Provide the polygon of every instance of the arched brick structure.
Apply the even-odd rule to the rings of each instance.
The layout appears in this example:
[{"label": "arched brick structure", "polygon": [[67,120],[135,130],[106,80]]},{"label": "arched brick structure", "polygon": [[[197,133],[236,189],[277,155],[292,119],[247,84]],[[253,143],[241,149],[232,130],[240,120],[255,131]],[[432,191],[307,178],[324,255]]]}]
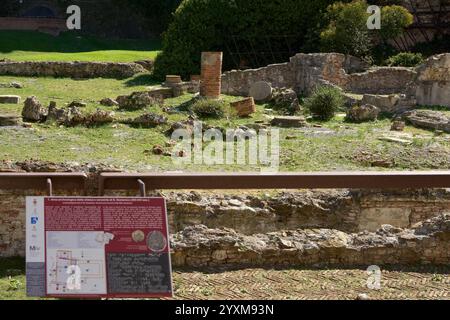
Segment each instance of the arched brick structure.
[{"label": "arched brick structure", "polygon": [[29,0],[24,2],[23,6],[19,12],[19,17],[36,18],[65,18],[65,10],[58,5],[57,1]]}]

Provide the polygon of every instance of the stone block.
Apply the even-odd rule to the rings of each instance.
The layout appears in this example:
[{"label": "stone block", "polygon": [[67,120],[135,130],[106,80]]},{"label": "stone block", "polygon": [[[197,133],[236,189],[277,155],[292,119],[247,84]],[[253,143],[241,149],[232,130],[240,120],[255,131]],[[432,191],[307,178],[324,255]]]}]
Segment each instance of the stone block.
[{"label": "stone block", "polygon": [[272,93],[273,89],[270,83],[269,83],[265,81],[259,81],[251,85],[249,95],[256,101],[265,101],[269,100],[272,96]]},{"label": "stone block", "polygon": [[3,126],[16,126],[21,124],[21,117],[17,115],[5,114],[0,114],[0,127]]},{"label": "stone block", "polygon": [[306,121],[304,117],[296,116],[278,116],[280,117],[276,117],[271,121],[271,125],[273,126],[297,128],[304,127],[307,125]]},{"label": "stone block", "polygon": [[238,116],[243,117],[249,116],[250,115],[256,112],[256,107],[254,101],[255,100],[251,97],[246,99],[231,103],[231,107],[235,109],[237,112]]},{"label": "stone block", "polygon": [[0,95],[0,104],[19,104],[21,99],[21,97],[20,96],[12,95]]},{"label": "stone block", "polygon": [[410,223],[411,208],[365,208],[361,210],[361,214],[360,218],[359,229],[361,231],[375,231],[379,229],[380,225],[389,225],[400,228],[405,228],[409,227]]}]

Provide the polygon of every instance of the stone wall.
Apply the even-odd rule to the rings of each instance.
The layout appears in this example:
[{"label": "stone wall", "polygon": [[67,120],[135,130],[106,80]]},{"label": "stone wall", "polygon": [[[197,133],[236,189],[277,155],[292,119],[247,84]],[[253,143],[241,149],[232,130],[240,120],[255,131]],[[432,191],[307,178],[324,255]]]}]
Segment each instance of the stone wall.
[{"label": "stone wall", "polygon": [[450,53],[448,53],[429,57],[422,65],[417,68],[417,76],[412,87],[413,92],[415,95],[419,105],[432,105],[446,106],[450,107]]},{"label": "stone wall", "polygon": [[81,79],[86,78],[115,78],[122,79],[131,77],[139,73],[146,72],[146,71],[142,65],[135,63],[121,63],[99,62],[26,62],[4,61],[0,63],[0,75],[23,76],[62,77],[77,78]]},{"label": "stone wall", "polygon": [[385,94],[406,92],[407,86],[414,78],[416,74],[412,68],[399,68],[383,67],[371,68],[358,58],[335,53],[300,54],[293,57],[286,63],[270,65],[263,68],[239,71],[234,70],[223,74],[222,79],[222,91],[226,94],[247,96],[253,83],[260,81],[268,81],[274,88],[291,87],[299,93],[308,94],[315,86],[326,83],[338,86],[346,91],[354,93],[374,93]]},{"label": "stone wall", "polygon": [[67,30],[66,21],[65,19],[45,18],[39,18],[17,17],[0,17],[0,30],[16,30],[37,31],[47,33],[53,35],[58,35],[62,32]]},{"label": "stone wall", "polygon": [[205,226],[190,227],[171,236],[172,262],[174,266],[185,266],[194,267],[217,266],[237,267],[250,266],[288,266],[301,265],[305,266],[332,265],[373,265],[402,264],[406,265],[417,264],[440,264],[447,265],[450,260],[450,214],[445,214],[426,221],[410,229],[401,229],[386,225],[381,228],[376,232],[366,232],[349,234],[341,231],[329,229],[300,229],[247,236],[230,229],[209,229]]},{"label": "stone wall", "polygon": [[[267,234],[284,230],[313,229],[328,229],[348,233],[367,231],[374,232],[384,224],[388,224],[398,228],[411,228],[414,224],[450,211],[450,193],[442,190],[401,191],[392,191],[324,190],[320,191],[284,192],[273,196],[255,195],[242,196],[230,194],[218,195],[193,192],[166,194],[169,214],[170,233],[174,234],[202,225],[209,229],[228,228],[243,236],[251,236],[257,234]],[[3,191],[0,194],[0,257],[20,255],[24,255],[25,237],[25,196],[44,193],[31,190],[25,191]],[[96,195],[94,176],[90,180],[90,195]],[[137,191],[109,194],[121,196],[137,196]]]},{"label": "stone wall", "polygon": [[421,221],[428,219],[445,212],[450,212],[450,193],[443,190],[380,191],[342,190],[328,190],[323,191],[285,192],[269,197],[259,197],[252,195],[245,197],[230,194],[218,196],[195,194],[176,194],[168,195],[168,203],[170,231],[173,233],[178,232],[189,226],[204,225],[210,228],[217,228],[226,227],[246,235],[271,232],[285,229],[308,228],[324,228],[337,229],[348,232],[369,231],[376,231],[382,224],[389,224],[397,227],[408,228]]},{"label": "stone wall", "polygon": [[[172,238],[174,266],[193,266],[248,263],[258,265],[287,263],[294,264],[335,263],[344,264],[421,263],[449,263],[450,225],[450,190],[438,189],[410,190],[339,190],[266,191],[252,192],[224,191],[220,194],[208,191],[163,192],[167,200],[169,225]],[[0,190],[0,257],[23,256],[25,251],[25,196],[44,195],[43,191],[30,190],[22,191],[12,191]],[[0,171],[41,172],[84,172],[88,175],[87,192],[89,196],[97,196],[99,173],[120,170],[106,165],[77,164],[67,165],[33,161],[16,162],[0,161]],[[138,190],[107,192],[107,196],[138,196]],[[76,192],[62,194],[55,190],[55,196],[79,196]],[[160,195],[160,192],[154,191],[151,195]]]},{"label": "stone wall", "polygon": [[408,84],[414,80],[416,73],[412,68],[394,67],[380,67],[376,68],[372,68],[366,72],[347,75],[347,82],[343,89],[350,92],[360,94],[384,94],[405,93]]}]

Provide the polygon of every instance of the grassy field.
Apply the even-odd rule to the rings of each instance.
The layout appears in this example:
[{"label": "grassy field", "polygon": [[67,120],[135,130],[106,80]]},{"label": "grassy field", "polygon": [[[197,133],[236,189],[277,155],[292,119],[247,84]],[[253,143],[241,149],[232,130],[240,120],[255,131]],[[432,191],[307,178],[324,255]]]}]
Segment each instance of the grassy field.
[{"label": "grassy field", "polygon": [[[279,300],[312,299],[355,300],[359,294],[366,294],[372,299],[439,299],[448,300],[450,296],[448,288],[450,281],[448,266],[390,266],[382,269],[381,290],[367,290],[367,274],[365,268],[321,269],[309,269],[292,267],[284,269],[252,269],[236,270],[208,269],[201,272],[190,270],[181,270],[175,269],[173,275],[174,298],[191,300],[196,299],[202,300],[209,299],[236,300],[272,299]],[[0,259],[0,300],[22,300],[35,299],[26,296],[25,262],[20,258]]]},{"label": "grassy field", "polygon": [[[153,155],[150,151],[156,145],[164,146],[170,139],[165,133],[171,123],[187,119],[188,113],[167,114],[158,106],[153,106],[143,110],[130,112],[120,111],[113,107],[101,107],[97,101],[106,97],[114,98],[120,95],[142,90],[155,83],[151,81],[148,75],[139,75],[134,78],[124,80],[102,79],[80,80],[44,78],[34,78],[0,77],[0,84],[18,80],[24,85],[23,89],[0,88],[0,94],[17,94],[24,98],[35,94],[45,107],[53,100],[61,107],[74,100],[80,100],[87,103],[86,112],[100,108],[116,112],[116,116],[121,119],[131,118],[148,111],[166,116],[170,123],[153,129],[133,128],[127,125],[115,123],[93,128],[77,127],[71,128],[61,127],[46,123],[34,124],[29,128],[8,127],[0,128],[0,160],[22,161],[32,159],[55,162],[100,163],[116,166],[131,170],[162,170],[221,171],[225,170],[250,171],[258,170],[259,166],[245,165],[195,165],[174,166],[171,157]],[[411,142],[405,144],[384,140],[384,136],[393,134],[390,130],[390,120],[386,119],[360,124],[345,123],[344,114],[340,114],[331,121],[322,123],[312,121],[309,128],[280,129],[280,171],[353,170],[400,170],[423,169],[450,169],[450,140],[447,134],[436,136],[433,132],[417,129],[408,125],[404,133]],[[258,121],[267,121],[271,113],[266,110],[267,105],[258,105],[256,114],[249,118],[239,118],[233,117],[217,120],[204,120],[207,124],[224,128],[236,128],[242,125],[251,125]],[[166,99],[165,106],[176,106],[192,98],[191,94],[173,99]],[[21,113],[21,105],[0,105],[0,113]],[[225,100],[232,101],[239,98],[223,96]]]},{"label": "grassy field", "polygon": [[63,33],[59,36],[55,37],[44,33],[23,31],[0,31],[0,59],[5,58],[18,61],[95,61],[128,62],[145,59],[154,59],[159,51],[161,45],[159,40],[118,40],[104,39],[80,35],[70,32]]}]

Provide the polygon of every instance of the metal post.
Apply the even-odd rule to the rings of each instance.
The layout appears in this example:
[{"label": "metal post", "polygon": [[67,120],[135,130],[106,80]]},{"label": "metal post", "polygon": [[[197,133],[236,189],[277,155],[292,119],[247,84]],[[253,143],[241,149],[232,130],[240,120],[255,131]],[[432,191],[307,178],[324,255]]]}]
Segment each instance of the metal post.
[{"label": "metal post", "polygon": [[47,184],[47,195],[51,197],[53,194],[52,182],[51,178],[47,178],[46,182]]},{"label": "metal post", "polygon": [[140,179],[137,180],[137,181],[139,185],[140,195],[141,197],[145,197],[146,195],[146,186],[144,182]]}]

